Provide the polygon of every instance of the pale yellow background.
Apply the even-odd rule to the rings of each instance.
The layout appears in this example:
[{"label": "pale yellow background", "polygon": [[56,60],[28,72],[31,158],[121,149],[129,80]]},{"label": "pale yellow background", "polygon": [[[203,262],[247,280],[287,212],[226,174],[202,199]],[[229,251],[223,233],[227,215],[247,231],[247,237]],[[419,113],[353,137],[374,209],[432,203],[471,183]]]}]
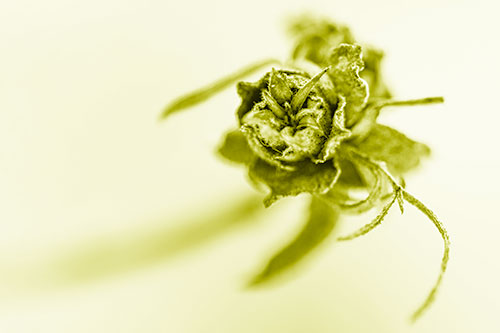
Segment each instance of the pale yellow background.
[{"label": "pale yellow background", "polygon": [[[500,332],[499,197],[499,65],[499,6],[496,1],[395,1],[159,1],[10,1],[1,1],[0,12],[0,332],[180,332]],[[162,123],[157,122],[158,113],[169,99],[253,61],[270,56],[285,58],[290,47],[283,33],[284,18],[305,8],[350,24],[358,38],[383,48],[387,54],[383,69],[398,98],[444,95],[445,105],[387,110],[381,120],[432,146],[434,154],[419,171],[407,178],[408,189],[434,209],[447,226],[453,243],[449,268],[435,305],[416,325],[408,326],[407,317],[423,299],[437,276],[442,249],[439,235],[422,215],[410,208],[403,218],[394,210],[376,232],[349,243],[328,243],[294,278],[277,288],[252,292],[241,290],[246,278],[298,228],[304,203],[298,197],[272,207],[257,223],[179,255],[160,258],[153,265],[135,266],[119,274],[98,274],[90,281],[63,281],[49,262],[70,253],[77,244],[91,247],[120,239],[132,243],[135,235],[175,226],[187,216],[195,218],[211,205],[216,211],[231,203],[233,196],[254,192],[246,182],[243,170],[223,164],[212,155],[222,132],[232,126],[238,98],[232,88],[206,104]],[[126,263],[141,244],[113,257]],[[347,219],[337,232],[352,230],[361,220]]]}]

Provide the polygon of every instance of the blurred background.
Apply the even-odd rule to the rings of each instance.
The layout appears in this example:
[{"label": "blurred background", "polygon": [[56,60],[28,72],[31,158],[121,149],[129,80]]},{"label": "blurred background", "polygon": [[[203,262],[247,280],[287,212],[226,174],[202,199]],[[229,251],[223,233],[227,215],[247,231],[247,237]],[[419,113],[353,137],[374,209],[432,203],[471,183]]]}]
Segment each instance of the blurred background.
[{"label": "blurred background", "polygon": [[[469,0],[377,1],[158,1],[2,1],[0,13],[0,332],[45,332],[499,332],[500,286],[498,202],[500,195],[498,143],[500,139],[498,101],[500,6],[494,1]],[[379,120],[430,146],[434,152],[421,169],[407,177],[407,188],[434,210],[447,227],[452,241],[450,265],[435,305],[412,327],[407,320],[426,295],[437,276],[442,253],[441,237],[425,217],[409,207],[402,217],[395,209],[375,232],[348,243],[325,242],[303,266],[282,283],[250,292],[243,287],[269,256],[299,230],[305,204],[303,196],[284,200],[264,212],[242,169],[224,164],[213,154],[223,132],[235,125],[234,111],[240,100],[232,88],[203,105],[159,123],[159,113],[169,100],[256,60],[272,57],[286,59],[292,46],[285,34],[286,17],[303,12],[319,13],[350,26],[358,40],[380,47],[387,53],[382,68],[395,96],[402,99],[444,95],[445,105],[387,109]],[[334,233],[346,233],[373,216],[371,212],[362,218],[345,218]]]}]

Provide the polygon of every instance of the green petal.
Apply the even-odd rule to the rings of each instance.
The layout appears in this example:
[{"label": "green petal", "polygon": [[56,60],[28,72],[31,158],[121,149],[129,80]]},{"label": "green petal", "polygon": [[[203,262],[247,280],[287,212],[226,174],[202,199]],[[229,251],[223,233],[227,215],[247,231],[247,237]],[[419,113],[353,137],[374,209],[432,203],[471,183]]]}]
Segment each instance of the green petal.
[{"label": "green petal", "polygon": [[237,83],[237,92],[241,99],[241,103],[236,113],[240,123],[244,115],[250,111],[256,103],[262,100],[262,91],[267,90],[269,83],[271,72],[267,72],[263,77],[256,82],[244,82],[242,81]]},{"label": "green petal", "polygon": [[309,215],[303,228],[293,240],[270,259],[264,269],[252,279],[250,285],[258,285],[278,276],[285,271],[294,266],[314,249],[330,235],[337,222],[339,216],[338,211],[333,209],[332,206],[328,205],[319,199],[313,197],[309,210]]},{"label": "green petal", "polygon": [[321,66],[325,66],[328,58],[329,53],[332,47],[335,47],[341,43],[353,43],[354,39],[349,29],[345,26],[331,22],[325,18],[311,16],[306,14],[296,17],[290,24],[289,31],[296,41],[295,47],[292,54],[292,58],[297,59],[304,58]]},{"label": "green petal", "polygon": [[269,108],[274,114],[277,117],[283,119],[286,117],[286,112],[271,94],[268,90],[263,90],[262,94],[262,98],[266,103]]},{"label": "green petal", "polygon": [[360,143],[356,144],[357,149],[364,154],[374,160],[385,162],[392,174],[400,175],[418,166],[422,158],[430,154],[430,150],[428,146],[410,139],[398,131],[387,126],[376,124],[372,129],[369,135]]},{"label": "green petal", "polygon": [[330,68],[331,67],[327,67],[310,79],[304,86],[300,88],[294,96],[291,102],[291,105],[292,109],[295,113],[299,111],[302,107],[303,104],[309,95],[311,91],[316,85],[320,79]]},{"label": "green petal", "polygon": [[338,107],[334,114],[330,133],[327,140],[324,145],[323,149],[319,155],[316,162],[324,162],[332,158],[337,151],[342,142],[346,139],[351,135],[350,131],[345,128],[345,110],[346,104],[345,99],[341,98],[339,100]]},{"label": "green petal", "polygon": [[292,91],[289,86],[286,79],[285,75],[281,72],[276,71],[273,67],[270,75],[268,87],[271,94],[279,104],[283,104],[290,101],[292,97]]},{"label": "green petal", "polygon": [[237,92],[241,99],[241,103],[237,110],[237,115],[241,125],[241,120],[243,116],[253,108],[254,104],[261,100],[261,91],[265,86],[265,78],[269,76],[266,74],[263,79],[262,79],[257,82],[238,82],[237,86]]},{"label": "green petal", "polygon": [[364,109],[358,121],[350,128],[352,135],[351,140],[359,142],[365,139],[370,133],[372,129],[376,124],[377,119],[380,113],[381,108],[384,106],[377,102],[369,102]]},{"label": "green petal", "polygon": [[219,155],[229,161],[241,164],[250,165],[255,158],[255,156],[253,152],[249,146],[246,138],[242,132],[239,129],[228,132],[225,137],[224,141],[221,145],[218,150]]},{"label": "green petal", "polygon": [[381,64],[384,54],[381,50],[370,47],[364,47],[363,58],[365,65],[365,69],[361,72],[361,76],[368,84],[370,93],[370,97],[383,98],[391,98],[391,93],[387,86],[384,82],[382,77]]},{"label": "green petal", "polygon": [[339,172],[332,163],[315,164],[309,161],[304,161],[294,164],[294,170],[288,170],[275,166],[269,164],[261,159],[257,159],[251,166],[249,170],[249,175],[252,180],[262,183],[270,189],[270,194],[265,198],[264,203],[266,208],[279,199],[286,196],[295,196],[301,193],[321,194],[329,190],[334,184],[339,176]]},{"label": "green petal", "polygon": [[349,44],[341,44],[333,50],[330,56],[329,64],[333,67],[328,73],[333,83],[336,93],[345,97],[346,103],[345,112],[348,126],[352,125],[357,119],[367,101],[368,95],[368,87],[366,82],[360,78],[359,72],[363,69],[364,65],[361,53],[361,46]]}]

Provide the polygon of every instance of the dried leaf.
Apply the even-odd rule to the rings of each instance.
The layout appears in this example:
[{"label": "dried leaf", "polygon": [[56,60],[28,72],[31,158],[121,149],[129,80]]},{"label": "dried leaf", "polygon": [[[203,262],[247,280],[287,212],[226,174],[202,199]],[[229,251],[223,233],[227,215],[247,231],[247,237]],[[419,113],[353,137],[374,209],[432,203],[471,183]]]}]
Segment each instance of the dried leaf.
[{"label": "dried leaf", "polygon": [[261,182],[270,189],[269,195],[265,198],[264,203],[267,207],[279,199],[286,196],[295,196],[301,193],[321,194],[329,190],[333,185],[338,177],[339,173],[333,163],[315,164],[309,161],[305,161],[295,164],[295,170],[287,170],[269,164],[262,159],[258,159],[250,166],[249,173],[250,178],[257,182]]},{"label": "dried leaf", "polygon": [[410,139],[406,136],[398,131],[387,126],[376,124],[372,129],[367,137],[361,142],[356,145],[357,149],[364,154],[374,160],[385,162],[390,171],[396,175],[400,175],[418,166],[422,158],[430,154],[430,150],[425,144],[419,143]]},{"label": "dried leaf", "polygon": [[334,208],[317,198],[313,197],[310,205],[308,218],[303,228],[297,236],[286,246],[270,259],[264,269],[252,279],[250,285],[257,285],[268,281],[294,266],[306,256],[330,235],[337,222],[339,214]]}]

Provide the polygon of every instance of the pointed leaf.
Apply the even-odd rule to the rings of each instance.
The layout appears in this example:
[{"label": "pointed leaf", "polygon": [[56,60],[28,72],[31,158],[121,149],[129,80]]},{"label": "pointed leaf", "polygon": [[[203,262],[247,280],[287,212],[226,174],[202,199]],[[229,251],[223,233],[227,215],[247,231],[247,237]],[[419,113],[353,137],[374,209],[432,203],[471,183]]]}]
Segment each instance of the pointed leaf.
[{"label": "pointed leaf", "polygon": [[178,112],[184,109],[192,107],[203,102],[232,84],[253,73],[262,68],[278,62],[273,59],[268,59],[250,65],[242,69],[216,81],[207,86],[194,91],[178,98],[172,102],[166,107],[161,115],[162,119],[167,117],[174,113]]},{"label": "pointed leaf", "polygon": [[357,149],[364,154],[372,159],[385,162],[392,174],[400,175],[418,166],[422,158],[430,154],[430,149],[424,144],[411,140],[403,134],[396,130],[384,125],[376,124],[372,129],[366,139],[356,145]]},{"label": "pointed leaf", "polygon": [[313,197],[310,205],[308,218],[303,228],[297,236],[286,246],[270,259],[264,269],[254,277],[250,284],[255,285],[261,284],[268,281],[294,266],[313,250],[330,235],[337,222],[339,213],[329,205],[319,199]]},{"label": "pointed leaf", "polygon": [[273,114],[279,118],[285,118],[286,114],[285,111],[269,92],[268,90],[264,90],[262,93],[262,98],[273,113]]},{"label": "pointed leaf", "polygon": [[303,104],[309,95],[311,91],[315,86],[323,75],[331,68],[327,67],[310,79],[305,85],[301,87],[297,93],[294,96],[291,102],[291,105],[292,109],[295,113],[299,111],[302,107]]}]

